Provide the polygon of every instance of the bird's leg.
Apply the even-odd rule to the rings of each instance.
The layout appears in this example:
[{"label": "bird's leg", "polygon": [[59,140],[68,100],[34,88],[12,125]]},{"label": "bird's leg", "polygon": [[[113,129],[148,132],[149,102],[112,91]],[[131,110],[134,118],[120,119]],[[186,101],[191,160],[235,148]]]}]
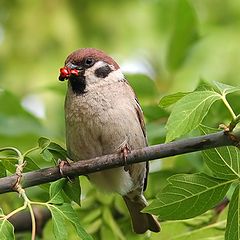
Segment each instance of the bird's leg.
[{"label": "bird's leg", "polygon": [[118,152],[119,152],[123,155],[124,165],[124,170],[127,171],[129,170],[129,168],[127,164],[127,157],[128,155],[131,151],[130,147],[126,138],[123,143],[118,147]]}]

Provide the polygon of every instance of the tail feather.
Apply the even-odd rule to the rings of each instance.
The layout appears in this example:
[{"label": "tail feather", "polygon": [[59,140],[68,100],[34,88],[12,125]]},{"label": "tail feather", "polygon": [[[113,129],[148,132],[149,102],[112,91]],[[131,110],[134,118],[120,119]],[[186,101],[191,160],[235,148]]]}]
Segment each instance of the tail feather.
[{"label": "tail feather", "polygon": [[143,195],[137,195],[137,196],[133,198],[129,198],[128,196],[123,196],[123,198],[126,204],[130,214],[132,220],[132,224],[134,232],[138,234],[140,234],[144,233],[148,230],[155,232],[160,232],[160,225],[153,215],[146,213],[142,213],[141,210],[148,205]]}]

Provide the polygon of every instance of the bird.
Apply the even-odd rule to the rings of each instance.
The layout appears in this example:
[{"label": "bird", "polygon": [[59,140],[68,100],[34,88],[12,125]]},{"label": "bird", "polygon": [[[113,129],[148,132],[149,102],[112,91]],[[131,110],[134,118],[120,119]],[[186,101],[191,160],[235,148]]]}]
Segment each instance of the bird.
[{"label": "bird", "polygon": [[[74,51],[66,58],[64,67],[60,68],[59,81],[68,80],[68,84],[65,102],[65,112],[66,146],[69,157],[74,161],[84,160],[113,153],[123,152],[125,159],[129,151],[147,146],[147,139],[144,120],[144,116],[137,98],[132,88],[123,74],[118,64],[112,58],[102,51],[94,48],[82,48]],[[153,232],[160,232],[160,225],[156,217],[148,213],[142,213],[143,208],[147,206],[147,202],[143,194],[147,185],[147,177],[149,169],[149,162],[142,162],[126,166],[110,169],[88,174],[88,178],[93,184],[107,192],[115,192],[121,195],[125,202],[131,216],[133,231],[138,234],[142,234],[149,230]]]}]

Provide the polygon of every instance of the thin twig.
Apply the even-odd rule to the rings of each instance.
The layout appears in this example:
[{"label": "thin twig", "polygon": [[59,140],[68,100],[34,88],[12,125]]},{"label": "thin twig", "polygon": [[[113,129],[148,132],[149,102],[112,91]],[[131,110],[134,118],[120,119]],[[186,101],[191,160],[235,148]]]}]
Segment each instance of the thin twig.
[{"label": "thin twig", "polygon": [[[61,168],[63,175],[60,172],[58,167],[47,168],[25,173],[22,174],[21,179],[21,185],[23,189],[33,186],[55,181],[65,176],[74,177],[74,176],[85,175],[106,169],[114,168],[135,163],[178,155],[213,148],[224,146],[239,146],[240,130],[237,130],[230,133],[223,131],[216,133],[206,135],[192,138],[184,139],[168,143],[151,146],[140,149],[133,150],[128,155],[126,161],[123,161],[121,154],[112,154],[94,158],[92,159],[75,162],[69,165],[65,165]],[[19,176],[13,175],[8,177],[0,178],[0,194],[2,193],[16,191],[16,185],[18,177]]]}]

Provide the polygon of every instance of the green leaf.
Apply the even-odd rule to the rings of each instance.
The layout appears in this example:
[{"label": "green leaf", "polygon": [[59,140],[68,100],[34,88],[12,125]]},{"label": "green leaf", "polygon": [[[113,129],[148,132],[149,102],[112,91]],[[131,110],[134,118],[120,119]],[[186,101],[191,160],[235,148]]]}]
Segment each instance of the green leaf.
[{"label": "green leaf", "polygon": [[213,85],[211,85],[213,84],[205,80],[201,79],[200,80],[196,89],[194,90],[197,91],[215,91],[215,89]]},{"label": "green leaf", "polygon": [[14,160],[10,160],[4,159],[6,160],[2,161],[2,165],[6,168],[5,169],[11,173],[15,173],[16,169],[16,165],[14,164],[17,164],[17,159],[16,161]]},{"label": "green leaf", "polygon": [[144,113],[144,117],[149,121],[153,121],[158,120],[162,118],[165,118],[169,116],[169,113],[167,111],[160,107],[156,105],[152,105],[144,106],[143,104],[142,109]]},{"label": "green leaf", "polygon": [[166,108],[177,102],[179,100],[188,94],[190,93],[187,92],[177,92],[179,93],[172,94],[165,96],[160,99],[159,106],[163,108]]},{"label": "green leaf", "polygon": [[54,162],[54,160],[53,156],[49,150],[47,149],[46,149],[40,153],[44,160],[48,162]]},{"label": "green leaf", "polygon": [[68,179],[60,179],[56,181],[52,183],[51,183],[49,192],[50,196],[50,198],[49,202],[55,204],[62,204],[64,201],[62,194],[63,186],[66,184],[67,180]]},{"label": "green leaf", "polygon": [[115,221],[109,209],[110,208],[105,207],[103,211],[103,218],[105,223],[111,230],[116,236],[117,237],[122,240],[125,240],[125,238],[122,232],[119,227],[119,226]]},{"label": "green leaf", "polygon": [[42,137],[41,136],[38,140],[38,144],[40,149],[41,149],[41,153],[42,152],[49,146],[51,142],[48,138]]},{"label": "green leaf", "polygon": [[26,164],[23,170],[25,171],[23,172],[27,172],[40,169],[40,167],[35,163],[33,159],[29,157],[25,157],[24,159],[26,162]]},{"label": "green leaf", "polygon": [[82,218],[82,223],[86,224],[88,225],[94,221],[99,218],[102,212],[100,208],[95,208],[97,209],[92,209],[84,218],[83,220]]},{"label": "green leaf", "polygon": [[239,149],[233,146],[226,146],[228,147],[223,147],[206,150],[202,152],[203,156],[203,158],[206,164],[216,176],[218,178],[227,179],[236,179],[240,177],[240,153]]},{"label": "green leaf", "polygon": [[170,40],[167,57],[167,62],[169,69],[174,71],[178,69],[183,63],[186,58],[191,46],[197,41],[199,37],[198,30],[198,24],[197,17],[195,11],[191,5],[188,0],[179,0],[177,6],[175,17],[174,28],[173,33]]},{"label": "green leaf", "polygon": [[101,239],[109,239],[113,240],[117,239],[115,240],[119,239],[114,235],[114,233],[111,228],[110,228],[106,225],[104,223],[101,227],[100,231]]},{"label": "green leaf", "polygon": [[[52,214],[54,213],[55,220],[54,218],[53,221],[55,221],[56,227],[55,226],[56,234],[60,235],[60,231],[63,231],[63,229],[58,230],[61,226],[62,228],[62,224],[59,224],[59,221],[63,219],[63,218],[66,219],[71,222],[74,226],[77,232],[78,236],[85,240],[93,240],[93,238],[88,234],[86,232],[82,227],[80,224],[80,220],[76,213],[73,209],[70,204],[66,203],[59,205],[54,205],[48,204],[48,207]],[[57,216],[57,220],[56,222],[56,218]]]},{"label": "green leaf", "polygon": [[149,100],[150,99],[157,96],[157,90],[156,86],[155,81],[151,79],[147,76],[142,74],[130,74],[126,76],[128,77],[127,78],[134,90],[138,98],[145,98]]},{"label": "green leaf", "polygon": [[0,178],[5,177],[7,176],[6,169],[0,160]]},{"label": "green leaf", "polygon": [[8,136],[12,136],[16,139],[16,136],[20,136],[26,134],[35,134],[39,135],[43,132],[43,128],[41,125],[40,121],[34,116],[28,112],[22,107],[21,102],[21,101],[17,96],[10,92],[5,90],[1,90],[0,93],[0,102],[5,104],[0,104],[0,134],[3,135]]},{"label": "green leaf", "polygon": [[222,95],[226,95],[230,93],[237,92],[235,91],[240,91],[240,87],[236,87],[225,84],[218,82],[215,81],[213,82],[217,89],[220,93]]},{"label": "green leaf", "polygon": [[14,229],[13,226],[8,220],[4,219],[5,220],[0,220],[0,239],[3,240],[10,240],[15,239],[14,233]]},{"label": "green leaf", "polygon": [[230,186],[233,182],[214,178],[205,174],[181,174],[173,176],[168,179],[169,183],[149,206],[144,209],[144,212],[147,212],[158,215],[161,219],[166,220],[175,220],[191,218],[201,214],[208,210],[212,208],[219,202],[223,199]]},{"label": "green leaf", "polygon": [[38,142],[39,142],[39,146],[42,150],[40,154],[41,154],[44,160],[50,162],[55,161],[55,164],[59,159],[64,160],[67,158],[67,151],[59,145],[58,144],[54,142],[50,142],[50,140],[46,138],[42,137],[41,137]]},{"label": "green leaf", "polygon": [[167,130],[166,143],[189,132],[193,130],[198,127],[200,123],[201,123],[208,112],[213,103],[217,100],[221,99],[221,95],[215,92],[211,91],[196,91],[185,96],[177,102],[174,106],[169,118],[166,126]]},{"label": "green leaf", "polygon": [[239,240],[240,238],[240,188],[239,184],[238,184],[231,199],[229,209],[227,220],[227,225],[225,235],[225,240]]},{"label": "green leaf", "polygon": [[66,240],[67,238],[67,231],[65,221],[66,220],[63,214],[57,209],[59,208],[52,207],[55,205],[48,205],[48,207],[51,213],[52,217],[53,227],[53,231],[54,235],[57,240]]},{"label": "green leaf", "polygon": [[81,204],[81,189],[79,177],[75,177],[74,179],[71,179],[71,181],[67,181],[65,185],[63,187],[63,191],[65,192],[69,199],[73,201],[80,206]]},{"label": "green leaf", "polygon": [[222,229],[222,225],[224,225],[225,221],[221,221],[216,223],[210,224],[206,226],[201,227],[201,228],[190,231],[187,231],[186,233],[179,235],[176,233],[177,236],[170,238],[170,240],[210,240],[224,240],[224,229]]}]

